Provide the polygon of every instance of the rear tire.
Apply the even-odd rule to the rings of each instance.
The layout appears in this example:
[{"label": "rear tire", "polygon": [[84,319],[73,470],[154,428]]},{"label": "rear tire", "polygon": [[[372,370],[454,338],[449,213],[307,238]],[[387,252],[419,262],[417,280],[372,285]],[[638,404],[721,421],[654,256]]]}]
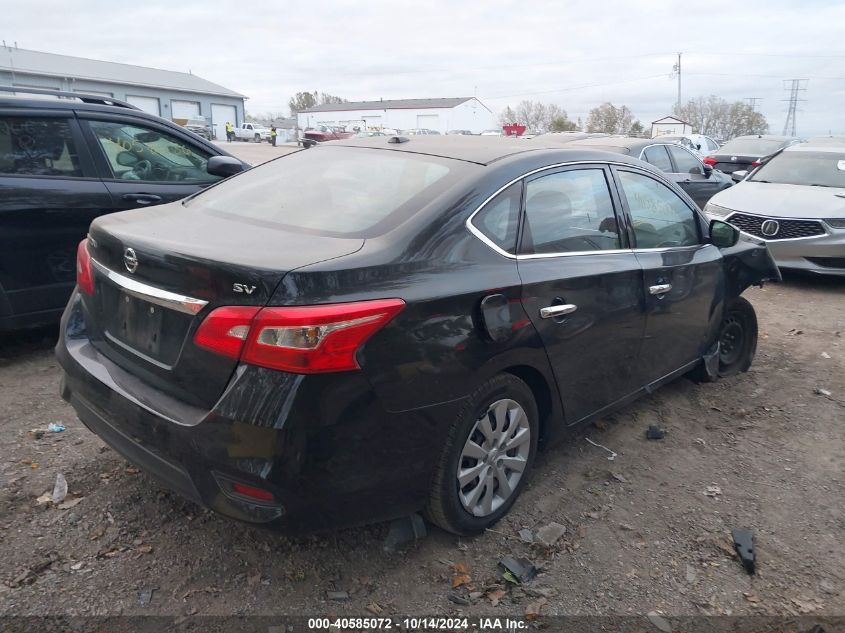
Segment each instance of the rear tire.
[{"label": "rear tire", "polygon": [[257,134],[254,135],[254,139],[256,143],[260,143],[261,142],[261,138],[260,134],[255,133]]},{"label": "rear tire", "polygon": [[510,374],[500,374],[481,385],[469,398],[451,427],[436,471],[425,514],[430,521],[447,531],[460,535],[476,534],[493,525],[507,513],[523,489],[536,454],[539,431],[539,414],[532,391],[522,380]]},{"label": "rear tire", "polygon": [[756,350],[758,335],[758,327],[756,314],[752,305],[744,297],[738,297],[729,307],[724,317],[719,334],[719,377],[725,377],[732,376],[738,373],[747,371],[751,366]]}]

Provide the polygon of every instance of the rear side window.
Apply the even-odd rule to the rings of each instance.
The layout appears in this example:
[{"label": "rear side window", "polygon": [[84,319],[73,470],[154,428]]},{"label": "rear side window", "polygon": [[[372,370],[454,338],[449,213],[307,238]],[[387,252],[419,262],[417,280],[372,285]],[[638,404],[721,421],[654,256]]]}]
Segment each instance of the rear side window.
[{"label": "rear side window", "polygon": [[385,227],[397,224],[416,212],[447,187],[455,183],[459,170],[458,161],[396,151],[338,146],[303,150],[261,165],[217,185],[186,203],[210,213],[220,214],[263,225],[342,237],[370,237],[380,234]]},{"label": "rear side window", "polygon": [[34,118],[0,117],[0,174],[11,175],[78,177],[83,175],[75,145],[73,141],[68,119],[55,118]]},{"label": "rear side window", "polygon": [[618,175],[629,209],[638,248],[657,248],[691,246],[699,243],[698,225],[695,213],[668,187],[654,179],[640,174],[619,170]]},{"label": "rear side window", "polygon": [[680,147],[668,147],[669,151],[674,159],[677,169],[677,173],[688,174],[703,174],[703,169],[701,163],[689,152]]},{"label": "rear side window", "polygon": [[643,156],[645,160],[662,171],[667,172],[672,172],[672,167],[671,162],[667,153],[665,145],[656,145],[646,148],[644,151]]},{"label": "rear side window", "polygon": [[509,186],[489,202],[483,208],[472,220],[472,224],[492,242],[508,253],[515,253],[516,248],[518,224],[521,202],[522,182],[520,181]]},{"label": "rear side window", "polygon": [[582,169],[559,172],[530,181],[526,185],[525,221],[526,225],[523,234],[523,252],[527,254],[548,254],[620,249],[620,240],[612,201],[604,173],[602,169]]}]

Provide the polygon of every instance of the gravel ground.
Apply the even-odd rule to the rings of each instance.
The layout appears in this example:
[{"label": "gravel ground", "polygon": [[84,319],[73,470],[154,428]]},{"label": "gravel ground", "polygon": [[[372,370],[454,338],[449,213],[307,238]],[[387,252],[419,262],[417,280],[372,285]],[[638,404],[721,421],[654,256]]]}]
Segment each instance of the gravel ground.
[{"label": "gravel ground", "polygon": [[[54,331],[32,331],[0,339],[0,551],[0,615],[165,614],[169,615],[376,614],[539,614],[643,614],[655,610],[670,616],[712,614],[845,615],[844,493],[845,417],[845,282],[791,277],[784,282],[745,292],[759,313],[761,335],[752,371],[711,385],[680,379],[540,455],[529,485],[507,518],[481,537],[460,539],[430,527],[428,537],[398,553],[385,553],[381,545],[388,528],[382,524],[295,539],[226,520],[178,498],[129,465],[82,426],[58,395],[60,372],[53,357]],[[516,589],[496,579],[496,561],[507,555],[530,558],[542,573],[530,583]],[[757,574],[750,577],[731,553],[731,528],[752,528],[756,534]],[[565,534],[551,546],[525,543],[519,530],[537,530],[553,522],[565,526]],[[51,490],[59,472],[67,479],[69,492],[62,506],[37,502],[38,497]],[[662,441],[647,441],[643,432],[652,423],[669,431]],[[62,433],[32,433],[52,422],[67,426]],[[586,437],[617,452],[614,461]]]}]

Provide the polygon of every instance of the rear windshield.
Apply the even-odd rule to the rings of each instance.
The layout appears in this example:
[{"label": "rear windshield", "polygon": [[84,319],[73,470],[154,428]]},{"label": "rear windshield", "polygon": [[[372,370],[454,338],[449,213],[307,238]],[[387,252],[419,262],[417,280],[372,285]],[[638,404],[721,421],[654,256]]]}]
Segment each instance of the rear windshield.
[{"label": "rear windshield", "polygon": [[185,203],[206,212],[238,217],[254,223],[316,234],[343,237],[372,237],[380,234],[409,217],[442,191],[456,182],[459,171],[464,172],[465,165],[457,161],[396,151],[347,147],[321,147],[299,151],[259,166],[221,183]]},{"label": "rear windshield", "polygon": [[760,157],[765,156],[774,152],[786,145],[785,141],[768,139],[736,139],[727,143],[720,148],[718,154],[730,154],[735,155]]},{"label": "rear windshield", "polygon": [[803,185],[811,185],[828,187],[845,188],[845,153],[789,151],[785,151],[764,164],[751,176],[750,181]]}]

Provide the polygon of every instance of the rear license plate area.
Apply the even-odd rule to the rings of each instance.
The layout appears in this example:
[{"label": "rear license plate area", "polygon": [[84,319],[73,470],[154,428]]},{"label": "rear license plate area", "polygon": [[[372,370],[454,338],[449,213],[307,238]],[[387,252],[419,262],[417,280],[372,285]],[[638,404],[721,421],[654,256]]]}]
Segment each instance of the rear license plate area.
[{"label": "rear license plate area", "polygon": [[161,350],[162,325],[165,309],[159,306],[132,296],[124,292],[120,292],[118,298],[116,309],[109,331],[111,335],[132,348],[148,356],[159,359]]}]

